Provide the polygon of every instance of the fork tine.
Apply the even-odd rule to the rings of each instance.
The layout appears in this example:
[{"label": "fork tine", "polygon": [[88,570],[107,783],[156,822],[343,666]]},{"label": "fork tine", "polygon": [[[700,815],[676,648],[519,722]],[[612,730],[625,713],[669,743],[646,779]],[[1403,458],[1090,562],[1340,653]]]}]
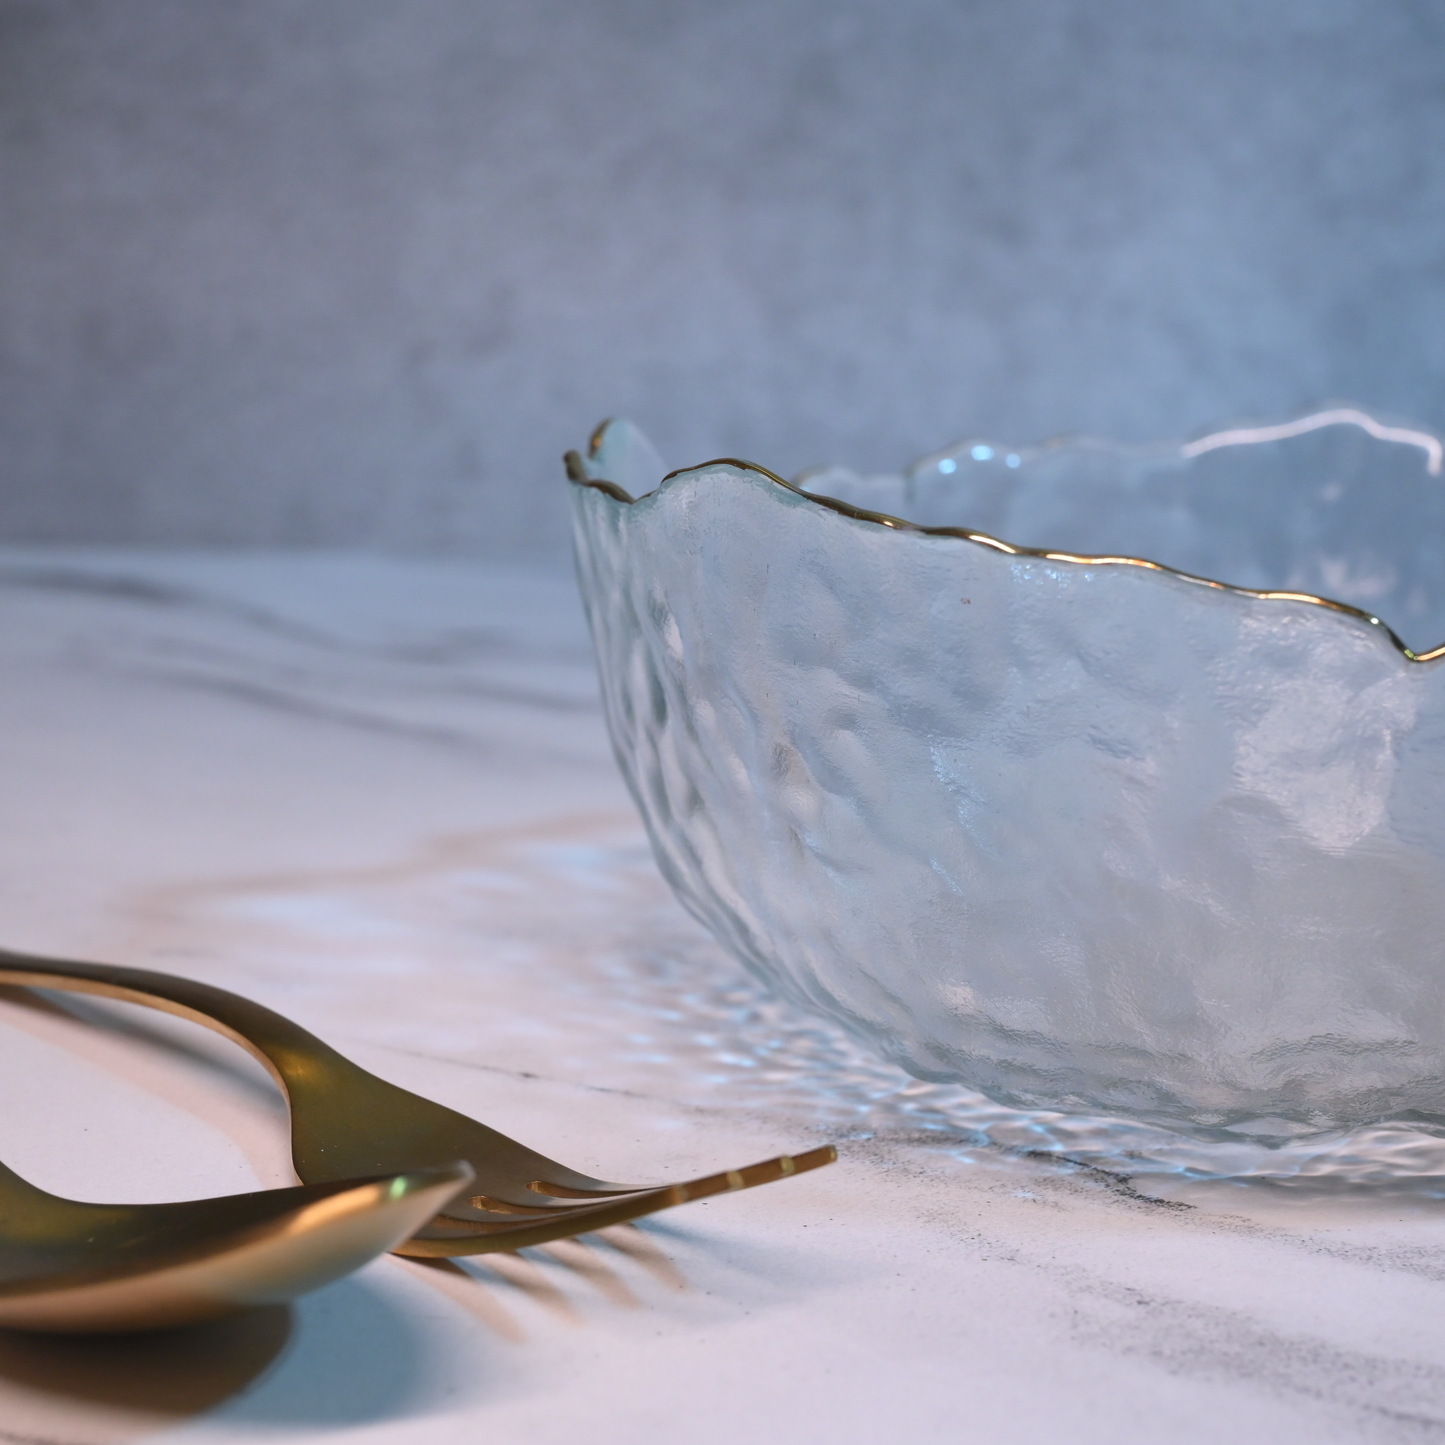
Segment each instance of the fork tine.
[{"label": "fork tine", "polygon": [[836,1147],[827,1145],[796,1155],[782,1155],[751,1165],[594,1204],[543,1210],[545,1217],[529,1212],[524,1218],[482,1223],[452,1219],[444,1215],[392,1251],[403,1256],[426,1258],[470,1256],[499,1251],[510,1251],[569,1237],[648,1215],[695,1200],[754,1187],[818,1168],[836,1161]]},{"label": "fork tine", "polygon": [[[668,1188],[684,1191],[689,1200],[726,1189],[736,1190],[774,1181],[836,1160],[836,1150],[829,1146],[798,1155],[783,1155],[737,1170],[727,1171],[672,1185],[620,1186],[586,1192],[542,1181],[533,1181],[526,1186],[544,1197],[575,1202],[522,1205],[478,1193],[464,1201],[471,1210],[502,1215],[557,1218],[561,1213],[576,1212],[578,1200],[599,1204],[621,1196],[654,1195]],[[455,1225],[464,1226],[474,1222],[471,1216],[457,1214],[456,1202],[442,1215]],[[727,1186],[710,1187],[720,1180],[728,1180]]]}]

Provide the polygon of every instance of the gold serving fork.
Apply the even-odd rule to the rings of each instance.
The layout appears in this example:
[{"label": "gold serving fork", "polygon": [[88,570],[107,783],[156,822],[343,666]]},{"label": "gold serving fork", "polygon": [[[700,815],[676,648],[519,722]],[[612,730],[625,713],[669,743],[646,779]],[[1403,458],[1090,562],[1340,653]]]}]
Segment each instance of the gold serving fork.
[{"label": "gold serving fork", "polygon": [[650,1188],[598,1180],[553,1161],[483,1124],[377,1078],[280,1014],[220,988],[158,972],[37,957],[0,950],[0,984],[78,991],[148,1005],[208,1026],[247,1048],[268,1068],[286,1095],[290,1110],[293,1165],[299,1180],[311,1184],[445,1167],[464,1160],[475,1181],[393,1251],[410,1256],[460,1256],[521,1248],[583,1233],[709,1196],[770,1182],[834,1162],[837,1151],[830,1145],[675,1184]]},{"label": "gold serving fork", "polygon": [[283,1303],[335,1280],[397,1246],[470,1180],[470,1171],[462,1164],[387,1178],[301,1186],[193,1201],[131,1205],[84,1203],[46,1193],[0,1163],[0,1327],[44,1332],[111,1332],[170,1327],[194,1323],[257,1305]]}]

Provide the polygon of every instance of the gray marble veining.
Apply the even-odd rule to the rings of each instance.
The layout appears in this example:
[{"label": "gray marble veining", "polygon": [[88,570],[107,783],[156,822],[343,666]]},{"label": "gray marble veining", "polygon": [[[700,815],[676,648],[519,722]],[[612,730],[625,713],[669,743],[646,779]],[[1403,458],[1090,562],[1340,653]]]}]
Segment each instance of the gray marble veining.
[{"label": "gray marble veining", "polygon": [[[705,1445],[763,1431],[844,1443],[888,1437],[1017,1441],[1411,1441],[1445,1438],[1445,1220],[1435,1199],[1327,1178],[1289,1186],[1149,1173],[1138,1160],[1087,1156],[1057,1123],[970,1117],[965,1095],[917,1083],[763,992],[675,905],[657,874],[607,751],[570,578],[352,558],[67,557],[10,550],[0,557],[0,901],[10,943],[187,971],[275,1003],[379,1071],[592,1168],[672,1171],[833,1136],[844,1145],[840,1167],[600,1239],[442,1272],[386,1261],[283,1316],[113,1354],[0,1339],[0,1440],[67,1445],[285,1440],[618,1442],[670,1438],[682,1427]],[[0,1111],[0,1155],[62,1193],[78,1170],[119,1197],[172,1196],[286,1181],[273,1092],[246,1059],[177,1022],[96,1007],[84,1029],[63,1011],[0,1000],[0,1086],[27,1107]]]}]

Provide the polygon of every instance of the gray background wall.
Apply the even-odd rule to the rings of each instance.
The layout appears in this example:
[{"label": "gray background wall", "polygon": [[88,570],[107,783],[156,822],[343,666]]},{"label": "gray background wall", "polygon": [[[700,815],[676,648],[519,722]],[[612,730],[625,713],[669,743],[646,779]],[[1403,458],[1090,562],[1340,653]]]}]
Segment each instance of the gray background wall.
[{"label": "gray background wall", "polygon": [[1445,418],[1445,6],[1430,0],[471,0],[0,0],[0,538],[467,548],[500,554],[555,552],[565,545],[558,454],[611,412],[642,422],[674,465],[730,452],[785,471],[827,460],[886,468],[968,431],[1021,441],[1072,429],[1148,438],[1343,396],[1440,426]]}]

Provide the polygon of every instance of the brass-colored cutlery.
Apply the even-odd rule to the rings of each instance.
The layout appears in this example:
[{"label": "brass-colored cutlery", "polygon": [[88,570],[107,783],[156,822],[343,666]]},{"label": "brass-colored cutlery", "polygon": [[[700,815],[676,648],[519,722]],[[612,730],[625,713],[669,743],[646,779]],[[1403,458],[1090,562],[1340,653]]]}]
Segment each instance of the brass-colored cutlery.
[{"label": "brass-colored cutlery", "polygon": [[705,1197],[763,1184],[832,1163],[837,1151],[829,1145],[670,1185],[636,1186],[597,1179],[543,1156],[490,1127],[377,1078],[280,1014],[215,986],[147,970],[36,957],[0,950],[0,984],[78,991],[148,1005],[203,1024],[243,1045],[267,1067],[284,1091],[290,1107],[292,1154],[296,1175],[307,1185],[449,1167],[463,1160],[475,1178],[392,1250],[411,1256],[460,1256],[515,1249],[579,1234]]}]

